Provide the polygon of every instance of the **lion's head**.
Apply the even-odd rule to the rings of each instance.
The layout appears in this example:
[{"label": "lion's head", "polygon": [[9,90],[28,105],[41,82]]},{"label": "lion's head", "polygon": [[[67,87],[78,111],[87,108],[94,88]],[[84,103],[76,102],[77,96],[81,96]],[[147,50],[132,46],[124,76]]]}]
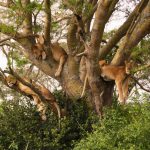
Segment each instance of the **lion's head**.
[{"label": "lion's head", "polygon": [[17,81],[17,80],[14,76],[10,75],[9,74],[6,78],[6,80],[7,84],[11,87],[15,85]]}]

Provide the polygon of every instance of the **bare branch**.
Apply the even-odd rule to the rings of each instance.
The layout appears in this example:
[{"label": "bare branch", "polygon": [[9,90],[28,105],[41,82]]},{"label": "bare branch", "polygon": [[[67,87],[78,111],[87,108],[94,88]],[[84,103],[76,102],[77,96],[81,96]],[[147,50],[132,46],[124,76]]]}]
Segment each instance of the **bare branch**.
[{"label": "bare branch", "polygon": [[[95,19],[94,21],[92,30],[91,35],[91,42],[93,45],[93,49],[97,51],[99,50],[100,43],[102,39],[103,34],[105,25],[108,19],[109,19],[108,14],[109,7],[111,6],[112,1],[107,0],[102,2],[100,1],[99,1],[97,10],[95,14]],[[110,14],[109,15],[110,17]]]},{"label": "bare branch", "polygon": [[150,90],[145,88],[146,87],[142,87],[144,86],[133,76],[130,77],[140,86],[140,88],[147,92],[150,92]]},{"label": "bare branch", "polygon": [[50,35],[51,21],[51,16],[50,1],[48,0],[44,0],[44,5],[45,9],[44,7],[45,14],[45,18],[44,31],[44,37],[49,45],[50,39]]},{"label": "bare branch", "polygon": [[85,51],[76,55],[78,57],[87,56],[87,51],[85,49]]},{"label": "bare branch", "polygon": [[71,16],[66,16],[62,18],[54,22],[54,23],[58,23],[64,20],[72,19],[71,18]]},{"label": "bare branch", "polygon": [[12,39],[12,37],[10,37],[0,40],[0,43],[2,43],[8,40]]},{"label": "bare branch", "polygon": [[[33,18],[34,21],[33,22],[34,27],[36,25],[36,21],[37,17],[40,12],[40,8],[36,13],[37,14],[32,13],[33,15],[34,20]],[[40,5],[43,5],[44,1],[42,1]]]}]

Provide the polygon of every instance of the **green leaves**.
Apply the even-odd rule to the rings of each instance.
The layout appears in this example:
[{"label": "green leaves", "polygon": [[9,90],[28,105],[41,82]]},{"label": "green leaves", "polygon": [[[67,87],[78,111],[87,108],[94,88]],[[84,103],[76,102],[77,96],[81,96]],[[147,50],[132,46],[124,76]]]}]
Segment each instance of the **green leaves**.
[{"label": "green leaves", "polygon": [[[146,101],[146,97],[143,97],[143,103],[134,102],[124,106],[116,105],[115,103],[113,107],[104,109],[105,114],[103,120],[99,120],[99,118],[89,111],[84,101],[80,101],[72,103],[69,101],[68,113],[69,113],[67,117],[61,119],[61,131],[58,132],[57,128],[58,126],[58,122],[57,117],[52,114],[48,107],[47,114],[48,119],[45,123],[40,121],[40,117],[35,107],[30,100],[24,99],[19,96],[19,100],[15,99],[10,101],[4,101],[0,106],[0,149],[11,149],[15,150],[20,149],[45,149],[55,149],[59,150],[63,149],[68,150],[72,149],[77,150],[146,150],[150,149],[149,136],[150,138],[150,103]],[[55,94],[62,108],[65,106],[65,102],[66,100],[63,93],[57,91]]]},{"label": "green leaves", "polygon": [[[60,150],[62,149],[69,150],[73,148],[74,143],[81,139],[85,133],[90,127],[89,126],[90,122],[87,119],[88,115],[84,113],[87,111],[86,105],[82,103],[74,104],[70,105],[71,109],[69,117],[61,119],[61,131],[58,132],[58,117],[52,114],[50,109],[48,108],[47,112],[46,112],[48,120],[46,122],[42,122],[38,113],[35,106],[33,105],[31,100],[22,99],[22,97],[18,97],[19,100],[15,99],[8,101],[4,101],[0,106],[0,149],[14,149],[12,150],[21,149],[25,149],[27,146],[29,150],[55,149]],[[60,100],[62,107],[65,105],[62,102],[66,101],[62,94],[63,93],[56,93],[56,97]],[[85,111],[82,111],[84,107]]]},{"label": "green leaves", "polygon": [[0,26],[0,32],[4,33],[5,34],[11,34],[15,33],[14,27],[12,26],[8,26],[5,24],[1,23]]},{"label": "green leaves", "polygon": [[121,149],[128,150],[145,150],[150,149],[149,136],[150,138],[150,111],[149,113],[150,108],[150,104],[149,102],[145,102],[141,104],[137,103],[129,104],[125,106],[117,106],[117,108],[107,109],[105,111],[105,117],[100,124],[94,127],[94,131],[93,133],[89,133],[86,138],[82,140],[75,146],[74,150],[79,150],[90,149],[95,150],[99,149],[104,150],[123,150]]}]

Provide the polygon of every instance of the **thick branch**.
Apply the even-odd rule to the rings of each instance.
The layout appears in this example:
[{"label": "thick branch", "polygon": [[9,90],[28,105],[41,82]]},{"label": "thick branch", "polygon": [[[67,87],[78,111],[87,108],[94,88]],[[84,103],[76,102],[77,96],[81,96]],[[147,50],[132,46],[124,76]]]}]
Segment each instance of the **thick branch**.
[{"label": "thick branch", "polygon": [[150,28],[150,15],[147,14],[150,14],[150,1],[149,1],[146,7],[143,11],[141,15],[139,22],[138,20],[137,22],[131,34],[130,32],[130,35],[126,35],[126,36],[123,41],[113,60],[112,63],[112,64],[119,65],[122,63],[123,63],[123,61],[129,57],[132,51],[131,49],[139,43],[142,39],[144,37],[148,34],[150,33],[149,26]]},{"label": "thick branch", "polygon": [[51,21],[51,16],[50,1],[48,0],[44,0],[45,13],[45,17],[44,32],[44,36],[48,44],[50,41],[50,35]]},{"label": "thick branch", "polygon": [[[142,0],[135,8],[131,14],[130,14],[128,18],[124,23],[116,32],[110,39],[106,45],[100,50],[100,59],[106,58],[105,57],[115,46],[120,40],[123,36],[125,36],[126,33],[131,24],[134,17],[137,11],[143,2]],[[144,1],[144,5],[146,5],[148,1],[148,0],[145,1],[145,0]]]},{"label": "thick branch", "polygon": [[119,0],[113,0],[110,6],[108,11],[107,20],[109,20],[109,19],[114,11],[115,11],[115,7]]},{"label": "thick branch", "polygon": [[0,43],[4,42],[8,40],[13,39],[19,43],[25,48],[30,49],[32,44],[34,43],[34,40],[33,40],[35,36],[36,36],[38,35],[29,34],[20,33],[14,30],[13,27],[2,23],[0,23],[0,32],[8,36],[8,37],[0,41]]},{"label": "thick branch", "polygon": [[32,14],[31,10],[27,9],[27,6],[31,5],[30,4],[30,0],[22,0],[22,5],[25,11],[24,14],[25,12],[25,18],[23,22],[23,34],[26,35],[32,34]]},{"label": "thick branch", "polygon": [[108,20],[110,18],[106,17],[108,16],[108,13],[109,7],[112,1],[106,0],[104,1],[99,1],[97,10],[95,14],[95,18],[91,34],[91,42],[93,45],[93,49],[96,51],[98,51],[100,43],[101,42],[104,30],[105,24]]},{"label": "thick branch", "polygon": [[93,8],[91,12],[90,12],[88,16],[86,16],[83,18],[83,22],[87,23],[85,25],[85,32],[88,33],[90,32],[90,27],[92,19],[94,14],[97,9],[97,5],[98,7],[97,2],[99,0],[96,0],[88,2],[93,6]]},{"label": "thick branch", "polygon": [[[32,44],[33,46],[32,40],[29,39],[35,39],[33,38],[37,35],[23,35],[18,33],[14,35],[13,33],[4,33],[7,35],[11,36],[9,39],[9,37],[1,41],[3,42],[10,39],[13,39],[19,43],[23,48],[18,50],[22,50],[23,53],[27,59],[28,59],[34,64],[41,70],[46,74],[52,77],[54,77],[54,74],[56,70],[57,65],[55,65],[57,64],[53,62],[55,61],[51,61],[54,59],[46,59],[45,61],[39,60],[38,60],[34,57],[32,52],[31,50]],[[4,31],[1,29],[1,25],[0,27],[0,31]]]},{"label": "thick branch", "polygon": [[100,115],[102,115],[102,98],[100,95],[102,92],[102,87],[100,84],[101,81],[100,80],[99,76],[100,72],[98,64],[98,52],[100,44],[100,43],[102,40],[102,38],[104,30],[105,25],[109,18],[108,15],[108,11],[110,6],[112,2],[113,1],[106,0],[102,0],[104,1],[99,1],[97,10],[96,10],[94,23],[93,26],[91,36],[91,43],[87,48],[86,44],[85,47],[88,53],[86,60],[86,63],[87,75],[90,87],[92,92],[93,98],[94,104],[95,102],[96,112]]},{"label": "thick branch", "polygon": [[[32,37],[36,37],[38,35],[34,35],[30,34],[32,35],[27,35],[25,36],[18,33],[17,33],[14,35],[10,33],[6,34],[10,37],[5,38],[1,40],[0,39],[0,43],[2,43],[7,41],[13,39],[19,42],[20,38],[21,39]],[[0,30],[1,32],[1,27]],[[9,27],[8,26],[8,28],[9,28]]]},{"label": "thick branch", "polygon": [[78,42],[76,37],[77,25],[74,23],[75,21],[74,15],[73,17],[70,21],[70,24],[67,35],[67,41],[69,54],[71,54],[75,51],[77,50],[76,45],[79,45],[77,44]]},{"label": "thick branch", "polygon": [[[52,77],[59,81],[60,81],[61,84],[63,88],[67,93],[70,96],[75,98],[80,97],[80,93],[82,88],[82,84],[79,78],[79,70],[78,72],[79,65],[78,61],[74,58],[74,56],[69,55],[65,64],[64,65],[62,73],[60,78],[56,78],[54,75],[58,67],[58,63],[51,60],[54,60],[50,57],[49,57],[44,60],[39,60],[34,57],[31,49],[32,45],[36,43],[32,42],[34,41],[34,37],[29,37],[28,38],[29,34],[19,34],[20,33],[15,34],[15,36],[14,38],[14,34],[6,32],[4,33],[7,35],[12,36],[12,38],[16,40],[23,48],[18,50],[21,50],[27,59],[28,59],[43,72],[47,75]],[[68,34],[68,42],[68,46],[70,42],[69,52],[73,53],[72,52],[72,51],[77,50],[76,48],[78,44],[79,43],[75,43],[76,35],[75,35],[77,27],[74,23],[74,19],[71,24],[69,31],[72,34]],[[21,30],[22,32],[23,33],[24,31],[25,30]],[[0,30],[3,32],[1,29],[1,25],[0,28]],[[22,37],[27,37],[25,38],[20,38]],[[19,39],[17,38],[20,37]],[[72,17],[74,18],[74,16]]]}]

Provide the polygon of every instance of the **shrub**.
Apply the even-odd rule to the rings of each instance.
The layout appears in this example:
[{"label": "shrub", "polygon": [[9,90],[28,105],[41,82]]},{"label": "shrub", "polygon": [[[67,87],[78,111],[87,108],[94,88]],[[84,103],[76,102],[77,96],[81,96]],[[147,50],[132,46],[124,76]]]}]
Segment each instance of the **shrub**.
[{"label": "shrub", "polygon": [[148,102],[144,102],[142,103],[135,103],[129,104],[125,106],[119,106],[108,109],[105,110],[105,116],[104,118],[99,125],[95,125],[92,133],[87,134],[87,137],[83,139],[78,143],[76,145],[74,149],[75,150],[84,150],[88,149],[97,150],[146,150],[150,149],[150,144],[149,140],[150,134],[150,103]]},{"label": "shrub", "polygon": [[[81,139],[86,132],[90,127],[90,122],[87,118],[88,116],[88,112],[86,106],[83,102],[78,103],[73,103],[71,109],[69,117],[65,118],[61,120],[61,129],[62,130],[58,131],[58,123],[57,116],[56,116],[48,109],[47,115],[48,119],[44,124],[40,119],[38,112],[36,111],[36,107],[32,104],[30,100],[15,100],[5,101],[0,105],[0,149],[5,150],[11,149],[14,150],[19,150],[23,149],[32,150],[58,150],[63,149],[67,150],[72,149],[75,142],[73,141],[77,141]],[[62,93],[57,93],[58,98],[62,99]]]}]

